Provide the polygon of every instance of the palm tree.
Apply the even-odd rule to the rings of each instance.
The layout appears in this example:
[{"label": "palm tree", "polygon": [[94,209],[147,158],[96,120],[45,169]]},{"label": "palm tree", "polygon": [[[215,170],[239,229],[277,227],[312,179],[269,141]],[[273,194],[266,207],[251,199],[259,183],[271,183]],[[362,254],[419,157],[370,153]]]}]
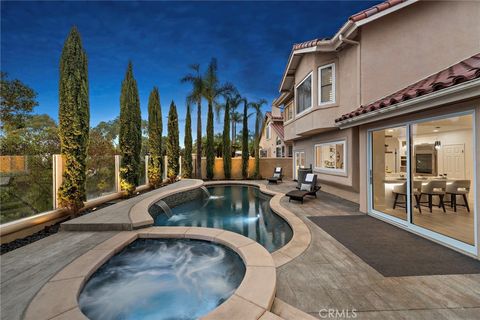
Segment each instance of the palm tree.
[{"label": "palm tree", "polygon": [[197,104],[197,133],[196,146],[197,144],[196,153],[196,166],[197,178],[201,179],[201,169],[202,147],[202,132],[201,109],[201,104],[204,91],[204,80],[200,72],[200,64],[194,64],[189,66],[193,71],[193,73],[190,73],[181,79],[182,83],[188,82],[192,83],[192,90],[187,98],[187,104]]},{"label": "palm tree", "polygon": [[207,125],[207,144],[206,148],[207,166],[207,179],[213,179],[213,168],[215,159],[214,148],[214,133],[213,122],[214,120],[213,107],[218,104],[218,97],[225,96],[235,90],[232,84],[220,84],[217,73],[217,61],[213,57],[203,78],[203,97],[207,100],[208,104]]},{"label": "palm tree", "polygon": [[242,121],[240,112],[236,112],[236,110],[240,104],[246,100],[241,95],[237,93],[237,94],[230,98],[230,117],[232,129],[232,144],[235,144],[236,140],[236,124],[241,122]]},{"label": "palm tree", "polygon": [[236,145],[236,135],[237,131],[236,124],[241,123],[243,119],[243,117],[241,113],[237,112],[231,112],[231,117],[230,115],[232,126],[232,146],[235,145]]},{"label": "palm tree", "polygon": [[259,134],[260,126],[262,125],[264,116],[262,110],[262,106],[268,102],[264,99],[257,100],[259,101],[249,103],[249,107],[253,109],[254,111],[253,113],[248,116],[253,115],[255,118],[255,126],[254,141],[255,163],[255,168],[254,177],[258,179],[259,173]]}]

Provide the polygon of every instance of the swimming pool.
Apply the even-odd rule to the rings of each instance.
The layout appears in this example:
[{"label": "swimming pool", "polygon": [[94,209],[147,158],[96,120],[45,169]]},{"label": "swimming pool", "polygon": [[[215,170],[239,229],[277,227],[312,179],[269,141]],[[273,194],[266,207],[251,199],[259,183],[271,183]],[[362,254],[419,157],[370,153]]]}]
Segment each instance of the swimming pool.
[{"label": "swimming pool", "polygon": [[89,319],[157,319],[161,320],[174,319],[196,319],[208,313],[230,297],[241,283],[246,271],[244,263],[237,253],[222,245],[199,240],[177,239],[138,239],[109,260],[92,275],[79,296],[79,307]]},{"label": "swimming pool", "polygon": [[257,241],[270,252],[277,250],[289,242],[293,235],[293,231],[286,221],[272,211],[269,205],[270,197],[264,194],[256,187],[241,185],[220,185],[208,187],[210,197],[203,194],[192,200],[182,203],[171,208],[171,213],[165,213],[158,203],[150,207],[149,212],[154,217],[154,226],[190,226],[218,228],[238,233]]}]

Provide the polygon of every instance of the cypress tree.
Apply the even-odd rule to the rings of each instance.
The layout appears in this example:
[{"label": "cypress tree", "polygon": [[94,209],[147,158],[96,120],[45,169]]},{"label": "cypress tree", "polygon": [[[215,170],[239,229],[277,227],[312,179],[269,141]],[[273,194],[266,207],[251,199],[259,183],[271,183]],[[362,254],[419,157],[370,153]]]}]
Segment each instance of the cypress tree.
[{"label": "cypress tree", "polygon": [[214,147],[214,124],[213,105],[209,100],[208,107],[207,122],[206,135],[207,133],[206,140],[206,171],[207,179],[209,180],[213,179],[214,173],[215,152]]},{"label": "cypress tree", "polygon": [[170,108],[168,116],[168,135],[167,148],[168,168],[167,175],[170,180],[175,180],[179,173],[179,161],[180,151],[179,142],[179,138],[178,117],[176,107],[173,100],[170,105]]},{"label": "cypress tree", "polygon": [[158,88],[154,87],[149,97],[148,108],[148,133],[149,137],[148,141],[149,151],[149,158],[148,171],[149,183],[156,188],[162,183],[162,173],[163,169],[162,152],[162,118],[161,107]]},{"label": "cypress tree", "polygon": [[121,157],[121,166],[120,171],[121,185],[122,189],[126,191],[128,195],[132,195],[139,181],[140,161],[140,155],[142,142],[141,125],[141,119],[140,104],[137,84],[133,74],[133,67],[131,62],[129,62],[125,77],[122,83],[120,101],[120,124],[119,141]]},{"label": "cypress tree", "polygon": [[73,27],[70,32],[64,44],[60,60],[59,99],[59,133],[61,144],[61,153],[65,161],[65,170],[63,174],[63,180],[58,192],[60,206],[66,208],[74,215],[83,206],[83,202],[86,198],[85,184],[86,180],[86,161],[89,138],[89,122],[90,118],[89,107],[89,98],[88,65],[87,56],[82,46],[80,35],[76,27]]},{"label": "cypress tree", "polygon": [[245,99],[244,104],[243,120],[242,139],[242,175],[243,179],[247,179],[248,177],[249,152],[248,149],[248,104],[246,100]]},{"label": "cypress tree", "polygon": [[191,178],[193,169],[192,162],[192,139],[191,120],[190,105],[187,105],[187,111],[185,125],[185,135],[184,142],[185,150],[183,160],[183,175],[187,178]]},{"label": "cypress tree", "polygon": [[225,179],[231,179],[231,150],[230,131],[230,103],[228,99],[225,105],[224,116],[224,120],[223,143],[223,164]]}]

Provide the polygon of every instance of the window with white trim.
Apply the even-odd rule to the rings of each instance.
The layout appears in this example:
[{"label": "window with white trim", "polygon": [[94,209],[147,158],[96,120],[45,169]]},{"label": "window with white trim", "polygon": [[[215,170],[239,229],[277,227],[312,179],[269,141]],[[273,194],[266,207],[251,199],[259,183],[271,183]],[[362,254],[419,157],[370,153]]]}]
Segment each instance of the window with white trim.
[{"label": "window with white trim", "polygon": [[344,140],[339,141],[317,144],[314,147],[314,155],[315,159],[314,164],[316,170],[335,173],[346,173],[346,141]]},{"label": "window with white trim", "polygon": [[268,123],[265,130],[266,130],[266,138],[268,141],[271,137],[271,130],[270,123]]},{"label": "window with white trim", "polygon": [[299,114],[312,107],[312,74],[310,73],[296,88],[296,94],[295,92],[296,100],[296,114]]},{"label": "window with white trim", "polygon": [[319,67],[318,71],[319,101],[319,105],[329,104],[335,102],[335,64],[331,64]]},{"label": "window with white trim", "polygon": [[292,119],[293,117],[293,103],[291,103],[286,106],[285,105],[284,114],[284,121],[288,121]]}]

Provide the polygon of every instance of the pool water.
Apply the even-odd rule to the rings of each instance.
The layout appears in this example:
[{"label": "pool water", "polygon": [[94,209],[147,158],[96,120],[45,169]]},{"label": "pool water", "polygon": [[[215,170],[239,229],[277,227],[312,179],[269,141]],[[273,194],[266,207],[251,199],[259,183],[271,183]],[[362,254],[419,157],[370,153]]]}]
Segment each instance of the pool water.
[{"label": "pool water", "polygon": [[87,317],[94,320],[101,319],[180,319],[185,320],[196,319],[208,313],[230,297],[240,284],[245,274],[245,266],[238,254],[224,246],[205,241],[182,239],[138,239],[109,260],[94,273],[85,286],[79,297],[80,308]]},{"label": "pool water", "polygon": [[228,186],[217,186],[209,187],[210,197],[205,196],[179,205],[171,208],[171,217],[154,205],[150,211],[154,219],[154,226],[190,226],[220,228],[241,234],[254,240],[261,244],[270,252],[275,251],[290,241],[293,233],[286,221],[272,211],[269,205],[270,197],[262,194],[258,188],[249,186],[232,185]]}]

